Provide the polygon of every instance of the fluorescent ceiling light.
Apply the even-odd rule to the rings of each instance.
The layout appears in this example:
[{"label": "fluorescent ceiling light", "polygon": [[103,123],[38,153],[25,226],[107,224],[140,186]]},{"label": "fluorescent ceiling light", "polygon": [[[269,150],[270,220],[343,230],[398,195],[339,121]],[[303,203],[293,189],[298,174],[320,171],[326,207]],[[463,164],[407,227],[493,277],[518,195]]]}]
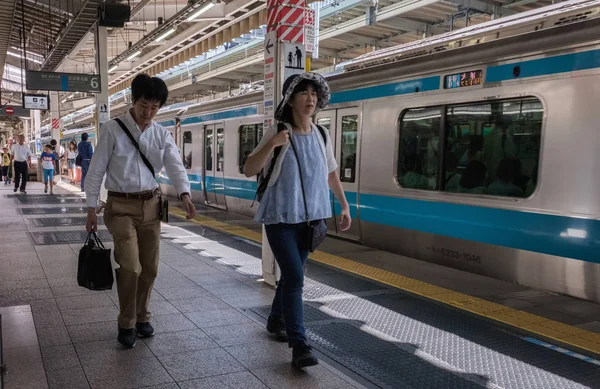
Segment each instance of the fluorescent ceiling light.
[{"label": "fluorescent ceiling light", "polygon": [[118,69],[118,66],[119,65],[115,66],[108,70],[108,73],[110,73]]},{"label": "fluorescent ceiling light", "polygon": [[127,58],[128,61],[131,60],[136,57],[140,55],[141,53],[141,51],[137,51],[137,52],[133,54]]},{"label": "fluorescent ceiling light", "polygon": [[[8,51],[7,54],[14,57],[21,58],[21,59],[23,58],[22,55]],[[31,61],[38,64],[42,64],[42,62],[36,59],[29,57],[27,57],[27,60]]]},{"label": "fluorescent ceiling light", "polygon": [[176,30],[175,28],[172,28],[160,36],[154,41],[157,42],[158,42],[164,39],[173,34]]},{"label": "fluorescent ceiling light", "polygon": [[205,12],[214,6],[215,5],[211,2],[203,6],[196,12],[189,17],[188,16],[187,21],[192,21],[203,13]]},{"label": "fluorescent ceiling light", "polygon": [[68,96],[67,99],[70,99],[74,97],[74,94],[72,94]]}]

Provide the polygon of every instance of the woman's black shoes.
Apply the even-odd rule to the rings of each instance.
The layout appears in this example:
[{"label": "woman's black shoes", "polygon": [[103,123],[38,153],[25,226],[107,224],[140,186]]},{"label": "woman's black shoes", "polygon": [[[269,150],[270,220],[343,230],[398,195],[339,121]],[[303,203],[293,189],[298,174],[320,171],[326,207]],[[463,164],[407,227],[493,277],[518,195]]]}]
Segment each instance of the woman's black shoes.
[{"label": "woman's black shoes", "polygon": [[297,368],[301,368],[310,366],[314,366],[318,364],[318,360],[312,353],[312,348],[308,345],[304,344],[300,344],[293,347],[293,354],[292,365]]},{"label": "woman's black shoes", "polygon": [[285,323],[283,319],[284,318],[269,316],[267,323],[267,327],[268,332],[275,334],[277,340],[283,342],[287,342],[288,340],[287,334],[285,328]]}]

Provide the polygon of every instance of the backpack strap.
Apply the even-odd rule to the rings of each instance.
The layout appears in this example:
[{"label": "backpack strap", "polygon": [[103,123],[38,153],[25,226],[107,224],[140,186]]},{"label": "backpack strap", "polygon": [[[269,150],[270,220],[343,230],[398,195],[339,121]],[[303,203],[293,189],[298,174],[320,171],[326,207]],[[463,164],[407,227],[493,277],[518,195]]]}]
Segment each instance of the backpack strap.
[{"label": "backpack strap", "polygon": [[[251,205],[252,208],[257,198],[260,200],[267,187],[278,157],[281,151],[282,146],[277,146],[273,152],[274,154],[269,167],[267,171],[263,176],[262,182],[260,180],[260,176],[264,171],[264,167],[257,175],[257,181],[259,184],[256,192],[255,197]],[[277,129],[277,133],[278,133],[286,129],[285,123],[278,123]]]},{"label": "backpack strap", "polygon": [[326,131],[325,128],[320,125],[316,124],[316,126],[318,129],[320,133],[323,138],[323,140],[326,147],[327,144],[327,138],[325,132]]}]

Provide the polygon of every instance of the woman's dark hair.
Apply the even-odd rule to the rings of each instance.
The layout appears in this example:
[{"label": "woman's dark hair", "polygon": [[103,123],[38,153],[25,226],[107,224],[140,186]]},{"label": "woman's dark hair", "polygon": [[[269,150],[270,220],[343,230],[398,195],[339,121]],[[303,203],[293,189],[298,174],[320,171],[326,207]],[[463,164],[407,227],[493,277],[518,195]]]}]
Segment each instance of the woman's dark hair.
[{"label": "woman's dark hair", "polygon": [[88,134],[85,132],[81,134],[81,137],[82,141],[87,141],[88,137]]},{"label": "woman's dark hair", "polygon": [[[307,90],[310,85],[315,91],[318,90],[318,85],[314,82],[310,80],[303,80],[295,87],[288,101],[291,101],[296,94]],[[281,117],[281,121],[293,125],[295,125],[293,118],[292,108],[288,103],[284,107]]]},{"label": "woman's dark hair", "polygon": [[73,139],[69,144],[69,148],[73,147],[75,151],[77,148],[77,144]]},{"label": "woman's dark hair", "polygon": [[481,186],[485,180],[486,168],[482,161],[474,160],[469,162],[464,171],[462,175],[459,183],[462,188],[468,189],[472,189]]},{"label": "woman's dark hair", "polygon": [[134,103],[141,98],[143,98],[149,101],[158,101],[161,107],[166,103],[168,96],[168,89],[164,81],[157,77],[151,77],[146,74],[140,74],[134,78],[131,84],[132,99]]}]

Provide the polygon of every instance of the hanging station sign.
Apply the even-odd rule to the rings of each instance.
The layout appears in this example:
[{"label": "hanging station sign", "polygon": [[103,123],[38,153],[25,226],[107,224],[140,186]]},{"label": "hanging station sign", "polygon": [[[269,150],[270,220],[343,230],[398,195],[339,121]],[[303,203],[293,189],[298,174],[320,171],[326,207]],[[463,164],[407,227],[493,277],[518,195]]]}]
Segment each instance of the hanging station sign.
[{"label": "hanging station sign", "polygon": [[101,84],[99,75],[66,73],[44,72],[26,70],[26,86],[28,90],[48,90],[55,91],[78,92],[101,93]]},{"label": "hanging station sign", "polygon": [[40,110],[50,110],[49,101],[49,96],[41,94],[26,94],[26,92],[23,96],[23,106],[25,109]]}]

